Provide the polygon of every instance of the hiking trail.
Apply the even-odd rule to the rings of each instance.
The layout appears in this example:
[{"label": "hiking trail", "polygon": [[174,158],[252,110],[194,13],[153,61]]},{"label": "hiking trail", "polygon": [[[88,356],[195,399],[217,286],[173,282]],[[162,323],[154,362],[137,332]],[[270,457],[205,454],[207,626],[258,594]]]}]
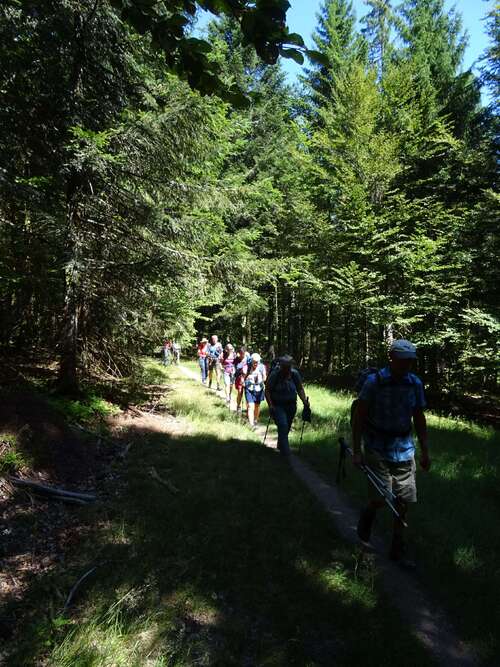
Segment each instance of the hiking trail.
[{"label": "hiking trail", "polygon": [[[480,663],[473,652],[457,635],[443,608],[436,604],[422,586],[415,576],[385,558],[388,548],[381,536],[374,533],[372,540],[375,563],[380,574],[383,590],[404,619],[412,629],[414,634],[441,667],[479,667]],[[288,459],[292,470],[318,500],[332,519],[341,538],[360,549],[360,542],[356,532],[359,511],[334,482],[327,483],[301,459],[292,453]],[[277,441],[273,424],[268,431],[264,446],[277,450]],[[188,378],[200,384],[199,374],[180,364],[180,371]],[[263,443],[266,430],[266,425],[258,424],[255,431]],[[224,401],[223,391],[213,391],[220,399]]]}]

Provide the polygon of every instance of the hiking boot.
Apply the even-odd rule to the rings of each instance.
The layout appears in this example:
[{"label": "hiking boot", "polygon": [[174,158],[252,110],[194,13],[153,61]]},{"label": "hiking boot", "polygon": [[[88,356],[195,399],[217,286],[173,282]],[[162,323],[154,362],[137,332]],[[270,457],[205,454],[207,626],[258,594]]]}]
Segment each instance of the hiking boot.
[{"label": "hiking boot", "polygon": [[221,388],[218,384],[217,389],[218,393],[219,392],[223,390]]},{"label": "hiking boot", "polygon": [[375,512],[371,508],[366,508],[361,512],[357,527],[357,532],[358,536],[362,542],[370,542],[371,536],[372,527],[375,516]]},{"label": "hiking boot", "polygon": [[389,558],[403,568],[409,570],[416,570],[416,563],[407,557],[407,548],[401,535],[394,535],[389,553]]}]

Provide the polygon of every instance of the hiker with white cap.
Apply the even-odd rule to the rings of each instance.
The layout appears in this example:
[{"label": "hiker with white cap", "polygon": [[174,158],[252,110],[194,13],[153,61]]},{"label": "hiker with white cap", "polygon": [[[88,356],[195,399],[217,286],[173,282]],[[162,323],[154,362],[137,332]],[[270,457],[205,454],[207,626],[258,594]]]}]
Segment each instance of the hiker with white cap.
[{"label": "hiker with white cap", "polygon": [[257,353],[252,353],[245,380],[245,395],[247,406],[247,414],[250,427],[254,429],[258,423],[260,412],[260,405],[264,398],[264,388],[267,375],[265,366],[261,361],[261,356]]},{"label": "hiker with white cap", "polygon": [[[367,464],[396,496],[401,520],[395,517],[390,558],[405,564],[404,523],[408,505],[417,501],[416,484],[415,446],[412,430],[412,422],[420,445],[420,467],[427,472],[431,465],[428,448],[426,419],[423,411],[426,405],[422,380],[410,371],[417,354],[415,345],[408,340],[400,339],[391,344],[389,352],[389,365],[368,375],[362,387],[352,415],[352,437],[353,461],[355,465]],[[358,535],[363,542],[370,542],[372,526],[377,510],[384,506],[384,500],[375,494],[361,514],[358,526]]]},{"label": "hiker with white cap", "polygon": [[292,356],[286,355],[279,358],[278,363],[271,372],[266,384],[266,399],[269,405],[270,415],[274,420],[278,430],[278,448],[283,456],[289,456],[290,450],[288,437],[297,409],[297,396],[299,396],[304,406],[303,420],[311,422],[309,400],[305,393],[300,373],[294,366]]}]

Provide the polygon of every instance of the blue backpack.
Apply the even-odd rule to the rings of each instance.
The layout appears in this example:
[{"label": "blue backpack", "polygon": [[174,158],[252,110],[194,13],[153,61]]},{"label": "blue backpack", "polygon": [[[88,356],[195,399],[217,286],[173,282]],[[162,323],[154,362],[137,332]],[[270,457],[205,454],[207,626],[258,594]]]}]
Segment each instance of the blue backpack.
[{"label": "blue backpack", "polygon": [[215,345],[211,345],[211,343],[208,347],[208,355],[211,360],[215,360],[219,359],[219,357],[222,351],[222,347],[220,343],[216,343]]},{"label": "blue backpack", "polygon": [[[382,376],[379,369],[372,367],[368,367],[358,372],[357,380],[354,387],[357,394],[359,394],[369,376],[376,375],[377,385],[379,387],[387,383]],[[402,432],[382,431],[381,429],[370,423],[369,428],[374,431],[393,437],[406,436],[411,430],[411,424],[409,427],[408,431]],[[350,423],[352,424],[359,399],[358,397],[351,403],[350,418]],[[410,372],[410,379],[416,390],[415,376]]]}]

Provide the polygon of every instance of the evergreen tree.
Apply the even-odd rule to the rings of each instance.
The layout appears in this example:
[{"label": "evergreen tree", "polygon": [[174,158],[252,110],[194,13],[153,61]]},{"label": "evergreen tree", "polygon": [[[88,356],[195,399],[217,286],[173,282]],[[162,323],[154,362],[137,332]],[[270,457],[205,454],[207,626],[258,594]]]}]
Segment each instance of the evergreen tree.
[{"label": "evergreen tree", "polygon": [[490,91],[492,108],[498,117],[500,106],[500,8],[498,4],[488,14],[487,32],[491,42],[483,58],[483,67],[482,71],[483,81]]},{"label": "evergreen tree", "polygon": [[448,11],[444,5],[444,0],[404,0],[398,11],[402,19],[399,23],[401,35],[406,49],[407,57],[413,60],[416,64],[422,80],[428,82],[436,92],[438,103],[445,105],[449,97],[449,92],[460,69],[467,42],[467,36],[462,30],[462,20],[455,10]]},{"label": "evergreen tree", "polygon": [[314,64],[307,72],[306,82],[310,92],[311,99],[314,104],[319,105],[335,91],[337,82],[343,75],[352,63],[366,58],[366,44],[364,40],[355,30],[356,19],[351,0],[325,0],[321,6],[318,16],[318,25],[313,35],[313,39],[316,49],[322,54],[324,62],[320,64]]},{"label": "evergreen tree", "polygon": [[379,79],[383,78],[387,64],[393,51],[393,46],[391,40],[391,32],[394,21],[394,15],[391,3],[391,0],[364,0],[369,10],[362,20],[365,26],[362,31],[368,43],[370,62],[376,66],[378,71]]}]

